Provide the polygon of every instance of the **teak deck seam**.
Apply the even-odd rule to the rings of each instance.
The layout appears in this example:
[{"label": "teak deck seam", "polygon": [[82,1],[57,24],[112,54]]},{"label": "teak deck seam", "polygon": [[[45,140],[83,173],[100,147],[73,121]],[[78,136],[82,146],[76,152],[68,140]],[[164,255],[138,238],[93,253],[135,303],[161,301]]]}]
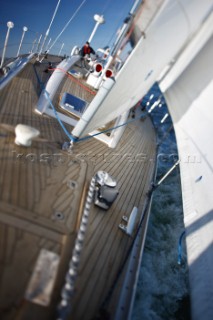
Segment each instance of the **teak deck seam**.
[{"label": "teak deck seam", "polygon": [[[30,148],[21,147],[14,144],[14,134],[0,127],[0,174],[0,244],[2,248],[0,263],[0,307],[6,320],[25,319],[31,320],[33,309],[33,316],[40,320],[53,319],[56,305],[60,296],[61,287],[65,280],[65,274],[57,274],[55,289],[50,307],[45,309],[33,303],[26,301],[20,304],[22,300],[37,258],[41,249],[45,248],[59,254],[61,258],[59,270],[63,273],[67,270],[79,224],[89,183],[93,175],[99,170],[105,170],[116,179],[119,191],[119,195],[110,209],[106,212],[92,204],[83,250],[81,255],[79,272],[76,283],[76,292],[73,302],[74,306],[71,319],[78,319],[87,320],[94,317],[114,281],[118,271],[124,261],[127,252],[132,242],[132,238],[124,234],[118,227],[123,215],[129,216],[133,206],[138,206],[139,214],[136,223],[137,227],[146,199],[154,171],[155,147],[155,133],[150,120],[147,118],[143,121],[138,120],[127,125],[118,146],[114,149],[110,149],[104,144],[93,138],[75,144],[70,155],[59,148],[67,138],[56,120],[45,115],[40,116],[34,111],[38,98],[39,89],[34,70],[31,62],[0,92],[0,123],[5,123],[14,126],[19,123],[28,124],[40,130],[42,138],[46,139],[50,142],[34,141]],[[94,96],[84,90],[69,78],[65,78],[60,86],[54,99],[55,107],[58,108],[59,95],[66,91],[90,102]],[[36,66],[39,76],[43,79],[48,78],[50,74],[43,74],[46,65]],[[20,276],[14,285],[17,262]],[[54,214],[62,213],[63,220],[55,220]],[[114,301],[118,300],[118,289],[113,296]],[[70,126],[66,125],[68,131],[73,130]],[[61,163],[56,157],[61,154]],[[6,301],[7,294],[11,298]],[[10,293],[11,287],[15,291]]]}]

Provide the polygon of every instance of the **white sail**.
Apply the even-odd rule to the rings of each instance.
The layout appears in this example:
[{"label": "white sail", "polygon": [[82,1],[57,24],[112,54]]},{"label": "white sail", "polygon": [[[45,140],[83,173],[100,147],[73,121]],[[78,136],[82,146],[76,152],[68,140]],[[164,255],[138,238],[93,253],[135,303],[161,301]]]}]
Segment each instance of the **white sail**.
[{"label": "white sail", "polygon": [[[91,111],[92,116],[85,121],[84,115],[72,132],[74,136],[79,137],[88,133],[114,119],[134,106],[138,101],[151,87],[158,78],[166,66],[170,64],[182,47],[184,46],[191,35],[198,27],[205,16],[209,11],[212,5],[212,0],[208,0],[200,1],[196,0],[192,1],[188,0],[176,1],[166,0],[163,4],[149,26],[146,31],[145,38],[141,37],[137,44],[121,70],[115,79],[115,84],[110,92],[105,98],[98,108],[96,106],[96,112]],[[141,20],[143,17],[143,9],[141,15]],[[92,107],[87,109],[87,114]]]},{"label": "white sail", "polygon": [[[188,58],[188,52],[180,57],[182,64],[177,63],[162,84],[162,88],[167,88],[165,95],[168,106],[174,123],[180,160],[180,169],[183,199],[184,215],[184,221],[186,229],[187,256],[188,262],[191,294],[192,316],[192,320],[205,320],[213,319],[213,306],[212,302],[213,288],[213,275],[212,271],[213,261],[213,199],[212,195],[213,177],[213,150],[212,146],[213,128],[213,67],[212,63],[213,51],[213,46],[212,25],[210,25],[211,36],[207,38],[203,46],[199,46],[198,42],[199,49],[195,58],[192,51],[192,61],[187,61],[188,65],[184,71],[178,68],[184,63],[183,57]],[[170,83],[173,78],[173,83],[168,89],[168,84]],[[207,24],[203,27],[208,31]],[[189,44],[189,48],[194,49]],[[174,78],[176,73],[177,79]]]}]

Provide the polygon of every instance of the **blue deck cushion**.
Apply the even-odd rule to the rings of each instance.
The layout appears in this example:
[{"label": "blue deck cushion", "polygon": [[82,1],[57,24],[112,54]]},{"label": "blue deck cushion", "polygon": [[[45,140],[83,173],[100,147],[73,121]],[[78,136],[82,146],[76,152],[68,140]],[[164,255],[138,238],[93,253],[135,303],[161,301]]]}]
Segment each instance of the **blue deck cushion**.
[{"label": "blue deck cushion", "polygon": [[65,94],[64,92],[60,101],[60,107],[65,110],[77,116],[81,116],[85,109],[87,105],[87,102],[75,96],[65,92]]}]

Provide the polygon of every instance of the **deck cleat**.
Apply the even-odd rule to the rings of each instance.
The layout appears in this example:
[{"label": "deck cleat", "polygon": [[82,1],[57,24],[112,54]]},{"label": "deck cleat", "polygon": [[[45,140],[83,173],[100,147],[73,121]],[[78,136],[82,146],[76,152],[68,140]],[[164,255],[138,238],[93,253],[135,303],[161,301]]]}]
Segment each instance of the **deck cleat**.
[{"label": "deck cleat", "polygon": [[32,140],[39,136],[40,133],[39,130],[36,129],[30,126],[22,124],[18,124],[15,128],[15,133],[16,135],[15,142],[18,146],[19,145],[27,147],[31,146],[32,142]]}]

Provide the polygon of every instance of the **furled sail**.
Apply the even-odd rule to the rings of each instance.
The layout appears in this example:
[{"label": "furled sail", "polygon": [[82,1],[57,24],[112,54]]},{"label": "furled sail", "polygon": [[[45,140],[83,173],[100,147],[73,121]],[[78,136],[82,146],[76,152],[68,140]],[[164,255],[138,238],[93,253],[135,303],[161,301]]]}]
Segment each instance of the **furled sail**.
[{"label": "furled sail", "polygon": [[[115,78],[115,84],[98,107],[95,107],[95,112],[93,112],[93,104],[91,104],[86,111],[86,117],[82,116],[82,118],[78,123],[72,132],[74,136],[78,137],[85,135],[109,122],[128,110],[135,105],[138,101],[150,88],[158,78],[166,66],[171,63],[179,51],[186,43],[189,38],[194,31],[200,24],[203,18],[207,13],[212,4],[212,0],[197,1],[183,0],[179,1],[165,0],[158,11],[154,16],[145,33],[145,37],[141,36],[136,46],[128,58],[121,70]],[[138,19],[138,23],[143,20],[143,7],[140,13],[141,17]],[[91,116],[89,115],[91,110]]]}]

